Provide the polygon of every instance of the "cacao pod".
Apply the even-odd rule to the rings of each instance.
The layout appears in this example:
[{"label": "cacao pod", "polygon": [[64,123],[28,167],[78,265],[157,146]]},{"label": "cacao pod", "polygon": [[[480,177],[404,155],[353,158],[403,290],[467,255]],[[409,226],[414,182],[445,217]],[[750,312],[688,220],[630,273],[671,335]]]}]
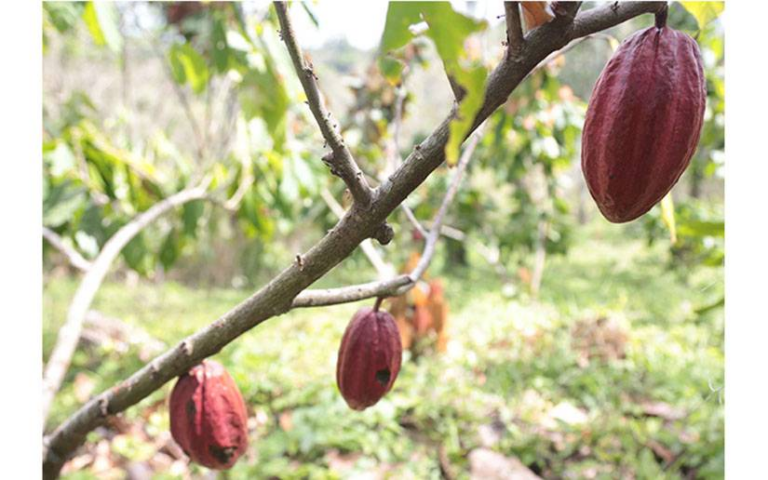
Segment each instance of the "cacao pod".
[{"label": "cacao pod", "polygon": [[339,351],[337,363],[337,385],[348,406],[355,410],[363,410],[377,403],[392,387],[399,372],[401,364],[402,348],[400,335],[393,317],[385,311],[364,307],[356,313],[347,327],[343,336]]},{"label": "cacao pod", "polygon": [[170,423],[172,436],[192,461],[212,469],[229,469],[245,451],[247,446],[247,415],[245,403],[234,381],[221,364],[212,360],[205,360],[178,379],[170,398]]},{"label": "cacao pod", "polygon": [[701,132],[706,100],[706,89],[701,57],[696,41],[687,35],[664,26],[654,26],[635,33],[623,42],[603,70],[595,86],[588,106],[582,138],[582,169],[590,192],[605,218],[614,223],[628,222],[646,213],[670,191],[683,173],[695,151]]}]

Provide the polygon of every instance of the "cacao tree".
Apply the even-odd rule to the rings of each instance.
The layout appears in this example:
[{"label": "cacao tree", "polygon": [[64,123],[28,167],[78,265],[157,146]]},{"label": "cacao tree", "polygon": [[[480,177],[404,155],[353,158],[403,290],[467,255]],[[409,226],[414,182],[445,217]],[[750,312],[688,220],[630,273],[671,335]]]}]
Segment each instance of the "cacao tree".
[{"label": "cacao tree", "polygon": [[[44,437],[43,476],[57,478],[62,466],[95,427],[132,406],[176,377],[181,377],[171,406],[175,437],[193,459],[205,465],[227,468],[244,450],[239,392],[230,380],[212,380],[229,386],[221,404],[235,413],[236,429],[191,414],[200,412],[197,388],[208,378],[209,357],[261,323],[295,308],[318,307],[401,294],[414,286],[430,264],[449,207],[474,150],[513,157],[496,173],[496,184],[514,183],[520,203],[535,205],[535,209],[518,209],[516,227],[531,250],[553,249],[567,237],[553,172],[570,163],[583,109],[544,67],[572,43],[644,14],[654,14],[659,24],[648,31],[660,36],[667,7],[666,2],[623,2],[581,10],[581,2],[558,2],[543,15],[527,16],[524,33],[518,2],[505,2],[506,48],[492,69],[464,50],[465,41],[488,25],[455,11],[447,2],[390,3],[376,67],[396,100],[385,105],[385,130],[372,119],[357,125],[339,125],[324,99],[321,76],[301,47],[301,36],[290,19],[299,7],[276,1],[269,10],[252,12],[233,4],[174,4],[158,7],[177,35],[168,44],[156,37],[150,46],[164,64],[172,92],[184,106],[188,126],[183,154],[160,135],[153,142],[137,139],[126,129],[122,146],[109,141],[89,116],[94,104],[84,93],[73,97],[65,112],[48,116],[44,149],[46,220],[50,242],[60,250],[85,254],[85,262],[75,261],[90,273],[99,264],[99,274],[82,280],[87,292],[73,313],[67,351],[61,355],[64,371],[90,301],[115,256],[122,255],[128,267],[143,275],[171,268],[186,248],[200,237],[199,225],[230,222],[249,237],[268,239],[281,227],[280,216],[310,217],[318,214],[311,201],[323,186],[345,185],[349,206],[325,234],[248,298],[150,362],[122,382],[96,396]],[[328,289],[308,289],[369,238],[386,247],[396,234],[389,222],[411,194],[445,162],[456,169],[438,190],[443,198],[428,231],[421,262],[410,272],[371,282]],[[352,408],[365,408],[391,388],[399,369],[400,344],[390,316],[380,311],[376,308],[356,314],[341,345],[338,375],[340,390]],[[380,161],[384,149],[346,141],[351,129],[360,129],[378,145],[377,136],[387,138],[389,123],[396,129],[407,94],[402,90],[403,78],[418,60],[418,44],[426,41],[435,47],[453,96],[449,114],[424,138],[415,139],[402,160],[397,134],[385,162]],[[96,42],[118,53],[126,42],[111,5],[46,4],[44,36],[70,31],[81,17]],[[353,337],[357,330],[375,329],[390,341],[382,351],[386,365],[371,362],[376,398],[369,397],[370,375],[361,380],[345,360],[362,348]],[[489,202],[478,189],[464,191],[455,224],[464,229]],[[217,89],[226,101],[218,126],[208,122],[212,111],[197,116],[189,100]],[[161,214],[176,210],[158,229],[162,243],[154,245],[140,233]],[[520,127],[539,132],[541,138],[528,142],[508,141]],[[234,440],[232,444],[215,443],[220,455],[199,449],[219,434]],[[532,100],[518,90],[530,83],[547,92]],[[541,169],[539,191],[527,184],[534,163]],[[315,143],[307,152],[296,145],[296,138]],[[231,130],[237,129],[241,147],[230,145]],[[474,164],[478,170],[495,160],[490,155]],[[211,434],[197,444],[195,429]],[[424,23],[427,29],[415,34],[411,26]],[[481,140],[482,125],[494,134]],[[294,69],[290,78],[282,74],[288,65]],[[539,116],[543,111],[561,120]],[[565,107],[552,104],[564,99]]]}]

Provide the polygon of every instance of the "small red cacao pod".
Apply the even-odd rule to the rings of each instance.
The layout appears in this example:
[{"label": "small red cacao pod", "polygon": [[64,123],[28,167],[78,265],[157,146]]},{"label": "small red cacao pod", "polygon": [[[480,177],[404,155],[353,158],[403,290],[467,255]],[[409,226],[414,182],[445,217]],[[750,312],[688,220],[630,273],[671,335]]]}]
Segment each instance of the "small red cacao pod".
[{"label": "small red cacao pod", "polygon": [[240,391],[232,378],[220,363],[212,360],[205,360],[200,364],[194,367],[186,374],[179,377],[170,397],[170,423],[172,436],[192,461],[212,469],[229,469],[246,450],[248,437],[246,407]]},{"label": "small red cacao pod", "polygon": [[640,31],[625,40],[610,59],[596,83],[588,106],[582,138],[582,169],[590,192],[605,218],[614,223],[628,222],[646,213],[672,189],[690,162],[700,137],[706,101],[706,89],[701,57],[696,41],[687,35],[669,28],[651,27]]},{"label": "small red cacao pod", "polygon": [[375,311],[369,307],[364,307],[354,315],[343,336],[337,360],[337,385],[348,406],[355,410],[363,410],[375,404],[392,388],[401,366],[402,348],[399,331],[393,317],[385,311]]}]

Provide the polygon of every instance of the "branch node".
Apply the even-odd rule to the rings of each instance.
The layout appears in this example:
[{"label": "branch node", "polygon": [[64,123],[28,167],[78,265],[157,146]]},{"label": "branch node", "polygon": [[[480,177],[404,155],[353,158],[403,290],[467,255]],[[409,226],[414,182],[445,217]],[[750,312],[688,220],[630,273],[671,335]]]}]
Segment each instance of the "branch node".
[{"label": "branch node", "polygon": [[182,341],[181,348],[183,351],[187,356],[191,356],[193,352],[193,345],[190,339]]},{"label": "branch node", "polygon": [[373,234],[372,238],[376,239],[381,245],[386,245],[390,243],[394,237],[394,229],[386,222],[381,224]]},{"label": "branch node", "polygon": [[300,253],[297,253],[295,257],[295,262],[297,266],[300,271],[303,271],[305,265],[304,260],[304,259]]}]

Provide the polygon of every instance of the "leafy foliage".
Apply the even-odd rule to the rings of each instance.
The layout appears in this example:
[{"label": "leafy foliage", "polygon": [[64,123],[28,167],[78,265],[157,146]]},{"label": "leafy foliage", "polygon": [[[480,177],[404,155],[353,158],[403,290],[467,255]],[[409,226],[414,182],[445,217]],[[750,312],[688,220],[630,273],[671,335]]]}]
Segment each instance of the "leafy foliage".
[{"label": "leafy foliage", "polygon": [[[478,61],[467,58],[464,44],[468,36],[486,28],[485,22],[479,22],[454,11],[448,2],[394,2],[389,4],[386,23],[381,43],[381,51],[385,53],[402,48],[415,37],[412,28],[423,21],[428,27],[425,33],[433,42],[448,75],[462,87],[465,95],[459,107],[457,118],[451,124],[450,138],[446,150],[446,160],[449,165],[455,165],[458,160],[459,147],[466,136],[476,113],[482,105],[484,88],[487,71]],[[380,58],[380,66],[386,78],[395,84],[398,80],[402,71],[402,63],[394,63],[390,57],[384,56]],[[463,66],[461,61],[470,61],[469,66]]]}]

